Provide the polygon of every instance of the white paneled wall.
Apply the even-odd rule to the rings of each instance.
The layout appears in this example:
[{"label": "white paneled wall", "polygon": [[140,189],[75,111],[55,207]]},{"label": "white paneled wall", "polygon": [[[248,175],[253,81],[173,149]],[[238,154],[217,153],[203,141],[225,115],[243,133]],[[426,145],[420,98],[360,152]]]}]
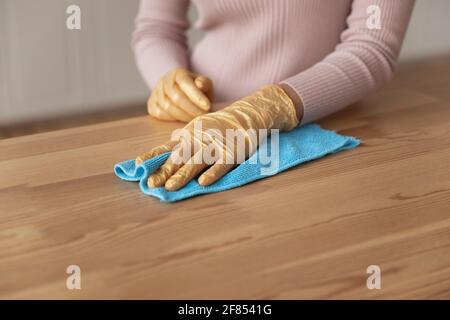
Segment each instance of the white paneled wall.
[{"label": "white paneled wall", "polygon": [[[120,106],[144,101],[147,95],[147,91],[136,69],[130,47],[130,42],[138,1],[108,0],[41,0],[37,1],[23,0],[0,0],[0,124],[43,118]],[[82,10],[82,30],[67,30],[66,25],[66,7],[71,4],[78,4]]]},{"label": "white paneled wall", "polygon": [[415,6],[407,34],[404,43],[400,59],[405,60],[421,58],[438,55],[450,54],[450,20],[449,16],[450,12],[450,0],[416,0]]}]

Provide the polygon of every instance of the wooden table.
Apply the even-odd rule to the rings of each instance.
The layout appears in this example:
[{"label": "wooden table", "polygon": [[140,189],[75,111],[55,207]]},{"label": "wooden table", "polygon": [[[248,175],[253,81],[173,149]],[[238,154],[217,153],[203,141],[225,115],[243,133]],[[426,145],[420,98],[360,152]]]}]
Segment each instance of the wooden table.
[{"label": "wooden table", "polygon": [[[241,188],[170,204],[164,204],[141,193],[136,184],[119,181],[111,171],[115,162],[130,158],[165,140],[177,124],[161,123],[142,117],[4,140],[0,142],[0,298],[254,298],[258,299],[299,298],[450,298],[450,58],[405,65],[392,83],[380,92],[319,123],[324,127],[361,138],[364,143],[359,148],[324,158]],[[68,290],[66,269],[70,264],[81,267],[81,290]],[[377,264],[381,269],[381,290],[368,290],[366,268]]]}]

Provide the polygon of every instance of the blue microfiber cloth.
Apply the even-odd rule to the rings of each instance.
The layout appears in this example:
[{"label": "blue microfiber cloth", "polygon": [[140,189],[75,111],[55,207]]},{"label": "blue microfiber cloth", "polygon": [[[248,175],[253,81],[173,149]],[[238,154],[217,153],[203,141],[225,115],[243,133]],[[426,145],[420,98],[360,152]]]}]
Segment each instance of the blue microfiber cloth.
[{"label": "blue microfiber cloth", "polygon": [[243,185],[278,173],[305,162],[319,158],[332,153],[354,148],[360,144],[359,140],[353,137],[340,135],[332,131],[326,130],[315,124],[309,124],[284,133],[279,133],[279,162],[275,169],[270,170],[268,165],[264,165],[266,161],[259,161],[271,156],[271,137],[268,138],[266,144],[260,147],[254,155],[238,166],[212,185],[204,187],[199,185],[195,178],[179,190],[172,192],[167,191],[163,188],[148,188],[147,183],[148,176],[160,167],[168,157],[169,153],[162,154],[146,161],[137,167],[135,166],[134,159],[115,164],[115,173],[121,179],[129,181],[140,181],[139,185],[143,193],[159,198],[163,202],[173,202],[203,194],[218,192],[238,187]]}]

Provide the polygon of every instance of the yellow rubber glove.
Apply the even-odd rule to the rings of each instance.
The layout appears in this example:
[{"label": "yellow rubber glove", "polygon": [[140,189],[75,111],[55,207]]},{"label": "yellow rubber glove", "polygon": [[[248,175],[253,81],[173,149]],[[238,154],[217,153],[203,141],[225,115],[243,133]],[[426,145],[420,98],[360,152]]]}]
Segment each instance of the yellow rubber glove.
[{"label": "yellow rubber glove", "polygon": [[[299,122],[297,118],[295,106],[289,96],[277,85],[269,85],[251,95],[235,102],[222,110],[197,117],[183,128],[189,133],[190,142],[182,138],[176,141],[170,141],[153,149],[149,152],[141,155],[136,159],[136,165],[157,155],[167,152],[172,152],[170,156],[165,163],[149,177],[148,182],[149,187],[159,187],[163,186],[170,191],[174,191],[182,187],[205,169],[210,166],[198,179],[199,184],[204,186],[212,184],[228,172],[237,164],[242,162],[257,150],[259,139],[258,133],[260,129],[267,129],[269,135],[271,129],[278,129],[282,131],[289,131],[296,127]],[[230,149],[228,143],[225,138],[227,129],[232,129],[243,134],[245,143],[239,152],[236,144]],[[213,163],[209,163],[202,157],[208,149],[215,151],[211,153],[216,158]],[[183,146],[188,146],[190,153],[189,158],[182,154]],[[253,129],[257,136],[246,135],[247,129]],[[238,139],[232,139],[236,143]],[[200,133],[198,131],[201,123]]]},{"label": "yellow rubber glove", "polygon": [[148,113],[159,120],[188,122],[194,118],[209,111],[211,107],[213,88],[212,82],[209,78],[192,73],[185,69],[177,68],[168,73],[160,79],[149,98],[147,106]]}]

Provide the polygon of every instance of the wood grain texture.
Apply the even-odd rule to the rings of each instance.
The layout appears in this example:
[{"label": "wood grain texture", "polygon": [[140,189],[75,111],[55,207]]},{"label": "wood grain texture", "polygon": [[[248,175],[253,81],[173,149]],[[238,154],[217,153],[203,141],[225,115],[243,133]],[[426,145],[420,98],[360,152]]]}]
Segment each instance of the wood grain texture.
[{"label": "wood grain texture", "polygon": [[[119,181],[111,170],[116,162],[133,157],[166,139],[179,124],[163,123],[140,117],[0,141],[0,298],[7,298],[256,298],[346,298],[450,298],[450,76],[450,58],[446,58],[404,65],[392,83],[380,92],[349,108],[320,122],[323,127],[361,138],[364,142],[359,148],[326,157],[241,188],[170,204],[164,204],[141,193],[136,184]],[[82,290],[66,290],[66,267],[73,264],[80,265],[82,272]],[[382,268],[382,290],[368,290],[366,268],[375,264]]]},{"label": "wood grain texture", "polygon": [[148,115],[145,106],[145,99],[141,103],[124,105],[124,104],[116,108],[112,107],[108,108],[108,110],[88,112],[81,112],[78,114],[68,115],[60,117],[37,120],[28,122],[18,123],[6,126],[0,126],[0,140],[3,139],[17,137],[34,134],[59,130],[87,125],[119,120],[121,119]]}]

